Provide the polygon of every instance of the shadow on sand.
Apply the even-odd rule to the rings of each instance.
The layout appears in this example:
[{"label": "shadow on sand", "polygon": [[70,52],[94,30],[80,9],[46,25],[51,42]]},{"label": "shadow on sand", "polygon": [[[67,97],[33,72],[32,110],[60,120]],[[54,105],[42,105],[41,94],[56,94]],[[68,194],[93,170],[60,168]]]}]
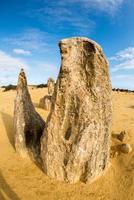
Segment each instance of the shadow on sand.
[{"label": "shadow on sand", "polygon": [[7,136],[11,145],[13,146],[14,149],[15,147],[14,143],[14,139],[13,124],[13,117],[3,112],[1,112],[2,119],[6,130]]},{"label": "shadow on sand", "polygon": [[132,105],[127,108],[131,108],[134,109],[134,105]]},{"label": "shadow on sand", "polygon": [[35,108],[39,108],[42,109],[39,105],[39,103],[33,103],[33,104]]},{"label": "shadow on sand", "polygon": [[7,197],[9,198],[7,199],[14,200],[20,200],[20,199],[14,191],[13,191],[5,180],[1,172],[0,173],[0,200],[7,200],[6,196]]},{"label": "shadow on sand", "polygon": [[[6,130],[7,136],[9,140],[10,143],[15,150],[14,132],[13,129],[13,118],[12,116],[7,114],[3,112],[1,112],[2,119]],[[43,171],[42,166],[42,161],[40,157],[37,159],[32,159],[30,155],[29,157],[34,164],[42,171]],[[0,200],[2,199],[1,197],[1,193],[0,196]]]},{"label": "shadow on sand", "polygon": [[[11,145],[12,145],[15,150],[14,132],[13,129],[13,118],[12,116],[7,114],[3,112],[1,112],[2,119],[6,130],[7,136]],[[31,156],[29,156],[29,157],[34,164],[42,171],[43,171],[42,169],[41,158],[39,158],[36,160],[31,158]],[[0,195],[0,200],[1,200],[1,196]]]}]

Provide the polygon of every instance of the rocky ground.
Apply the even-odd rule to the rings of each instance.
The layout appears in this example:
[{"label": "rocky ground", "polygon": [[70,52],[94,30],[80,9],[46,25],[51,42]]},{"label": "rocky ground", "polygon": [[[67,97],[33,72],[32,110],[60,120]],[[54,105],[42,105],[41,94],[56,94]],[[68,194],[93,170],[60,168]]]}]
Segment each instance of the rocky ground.
[{"label": "rocky ground", "polygon": [[[49,178],[43,173],[39,167],[35,165],[32,161],[20,158],[18,154],[14,151],[13,130],[13,120],[14,102],[16,91],[2,92],[2,88],[0,91],[0,200],[69,200],[129,200],[134,200],[134,150],[133,151],[129,154],[124,154],[116,155],[110,159],[110,164],[109,168],[104,175],[91,184],[78,183],[78,184],[71,185],[55,181]],[[120,132],[124,130],[126,131],[125,142],[129,143],[132,147],[134,149],[134,95],[133,93],[119,92],[113,92],[113,119],[112,130],[115,134]],[[37,112],[46,120],[48,112],[38,107],[39,99],[47,94],[47,88],[43,89],[34,89],[30,88],[30,93]],[[112,146],[116,145],[121,143],[115,139],[112,139]]]}]

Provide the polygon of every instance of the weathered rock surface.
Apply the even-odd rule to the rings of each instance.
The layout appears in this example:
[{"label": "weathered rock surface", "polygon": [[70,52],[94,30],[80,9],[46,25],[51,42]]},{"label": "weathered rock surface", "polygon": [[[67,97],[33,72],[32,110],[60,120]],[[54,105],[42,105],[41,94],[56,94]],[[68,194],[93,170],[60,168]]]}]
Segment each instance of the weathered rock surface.
[{"label": "weathered rock surface", "polygon": [[55,86],[55,81],[51,78],[49,78],[47,84],[48,89],[48,93],[51,97],[53,95]]},{"label": "weathered rock surface", "polygon": [[126,131],[122,131],[118,134],[112,133],[112,137],[121,141],[122,143],[126,135]]},{"label": "weathered rock surface", "polygon": [[132,146],[131,148],[130,144],[124,143],[120,145],[119,144],[119,149],[122,153],[127,154],[131,152],[132,150]]},{"label": "weathered rock surface", "polygon": [[127,154],[131,152],[132,150],[132,148],[130,144],[126,143],[122,143],[122,144],[111,146],[111,157],[115,157],[121,155],[121,153]]},{"label": "weathered rock surface", "polygon": [[15,143],[15,147],[17,152],[18,152],[24,157],[28,155],[29,153],[34,157],[38,157],[38,156],[40,153],[40,138],[42,134],[45,124],[45,123],[38,113],[36,112],[31,100],[30,94],[29,94],[27,86],[27,82],[25,74],[23,70],[21,70],[18,81],[17,90],[17,95],[15,101],[14,120]]},{"label": "weathered rock surface", "polygon": [[121,141],[122,143],[125,137],[126,133],[125,131],[121,131],[119,135],[117,135],[117,139]]},{"label": "weathered rock surface", "polygon": [[61,56],[62,60],[60,72],[56,84],[50,114],[47,120],[41,143],[41,155],[43,162],[43,168],[47,175],[58,180],[74,183],[78,181],[84,181],[82,182],[90,181],[99,176],[104,170],[108,164],[110,143],[110,132],[109,132],[111,120],[111,84],[109,78],[109,66],[100,46],[93,41],[86,38],[71,38],[67,39],[61,40],[60,44]]},{"label": "weathered rock surface", "polygon": [[55,81],[51,78],[49,78],[47,84],[48,91],[48,95],[46,95],[42,98],[41,98],[39,103],[39,107],[44,109],[48,111],[50,111],[51,106],[52,102],[52,98],[54,91],[55,85]]},{"label": "weathered rock surface", "polygon": [[51,106],[51,101],[52,97],[48,95],[44,96],[44,97],[40,99],[39,106],[39,107],[44,109],[48,111],[50,110]]}]

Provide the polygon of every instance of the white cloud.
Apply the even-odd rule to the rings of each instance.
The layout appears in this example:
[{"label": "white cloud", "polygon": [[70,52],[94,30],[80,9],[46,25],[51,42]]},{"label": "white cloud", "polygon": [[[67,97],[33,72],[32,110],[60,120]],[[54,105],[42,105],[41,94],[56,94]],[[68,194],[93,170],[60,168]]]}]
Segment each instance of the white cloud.
[{"label": "white cloud", "polygon": [[9,44],[18,48],[15,49],[25,49],[25,51],[35,51],[39,50],[41,51],[46,50],[48,45],[47,46],[48,36],[49,38],[48,34],[37,29],[34,29],[30,28],[32,29],[27,29],[23,32],[19,34],[15,35],[12,37],[8,38],[4,38],[3,41],[4,42]]},{"label": "white cloud", "polygon": [[44,23],[44,26],[51,26],[50,29],[53,27],[57,27],[54,31],[56,34],[57,32],[61,34],[62,30],[63,30],[70,33],[70,29],[76,35],[88,35],[93,32],[96,26],[96,24],[94,20],[90,17],[91,12],[96,13],[97,13],[98,16],[98,10],[100,13],[103,12],[113,16],[123,3],[126,0],[60,0],[54,1],[56,0],[50,0],[48,5],[48,1],[40,1],[38,8],[32,9],[29,8],[28,11],[24,12],[24,14],[32,18],[36,18],[37,19],[42,23]]},{"label": "white cloud", "polygon": [[134,89],[134,47],[128,47],[128,48],[121,50],[115,54],[115,55],[110,58],[109,57],[111,71],[111,75],[112,83],[113,87],[119,88],[123,88]]},{"label": "white cloud", "polygon": [[31,52],[27,50],[21,49],[13,49],[13,52],[20,55],[31,55]]},{"label": "white cloud", "polygon": [[21,68],[27,69],[28,67],[28,66],[24,60],[14,57],[1,50],[0,51],[0,85],[2,85],[12,83],[16,83],[16,78],[18,73]]},{"label": "white cloud", "polygon": [[125,0],[85,0],[86,2],[90,4],[91,2],[92,6],[93,6],[97,9],[105,12],[110,14],[116,11],[117,11],[117,9],[121,6],[124,1]]},{"label": "white cloud", "polygon": [[120,74],[112,76],[112,78],[117,79],[123,79],[126,78],[124,79],[128,78],[126,79],[130,78],[128,79],[132,78],[130,79],[134,80],[134,76],[131,74]]},{"label": "white cloud", "polygon": [[112,57],[109,58],[109,60],[111,63],[112,68],[111,71],[114,72],[121,70],[123,70],[134,69],[134,47],[129,47],[125,49],[118,52]]},{"label": "white cloud", "polygon": [[9,71],[13,70],[13,71],[17,68],[23,67],[21,68],[26,68],[28,67],[26,63],[22,60],[18,58],[12,56],[1,50],[0,51],[0,71],[9,70]]},{"label": "white cloud", "polygon": [[110,58],[110,60],[121,61],[123,61],[127,59],[128,60],[129,59],[133,59],[134,57],[134,47],[129,47],[116,53],[116,55]]},{"label": "white cloud", "polygon": [[[70,31],[70,29],[73,30],[74,34],[87,34],[91,33],[94,29],[96,25],[94,21],[89,18],[88,13],[85,12],[84,9],[80,9],[79,13],[76,6],[76,9],[70,9],[69,5],[67,1],[60,3],[60,1],[57,1],[53,6],[53,2],[50,2],[50,4],[45,5],[39,9],[35,10],[33,10],[31,14],[28,13],[29,16],[38,18],[40,21],[48,25],[48,26],[50,25],[56,27],[55,32],[57,31],[62,32],[62,30],[71,32]],[[70,1],[69,3],[71,4],[74,3]]]},{"label": "white cloud", "polygon": [[[110,14],[110,15],[115,13],[125,1],[126,0],[66,0],[68,1],[64,1],[64,5],[67,5],[67,3],[71,3],[76,4],[81,3],[79,4],[83,5],[87,12],[88,9],[89,11],[93,8],[100,11],[105,12],[108,14]],[[63,6],[63,3],[62,4]]]},{"label": "white cloud", "polygon": [[134,90],[134,78],[133,74],[112,74],[111,77],[112,82],[112,86],[115,88],[123,88],[130,89]]},{"label": "white cloud", "polygon": [[95,21],[90,18],[90,13],[93,12],[103,12],[109,15],[114,15],[125,1],[126,0],[63,0],[65,1],[61,0],[54,1],[56,0],[51,0],[48,5],[47,1],[41,1],[40,7],[37,9],[30,10],[30,12],[27,12],[27,15],[33,18],[33,17],[37,19],[37,18],[42,22],[48,25],[54,26],[58,25],[55,31],[60,31],[63,29],[68,31],[71,28],[75,34],[90,34],[94,30],[96,25]]},{"label": "white cloud", "polygon": [[[59,68],[57,64],[52,62],[51,63],[47,62],[44,60],[40,61],[35,61],[32,63],[30,64],[33,66],[38,66],[34,68],[30,68],[29,72],[29,76],[30,75],[28,79],[29,83],[36,84],[42,83],[46,83],[49,77],[51,77],[56,80],[59,72]],[[40,72],[42,73],[39,73]]]},{"label": "white cloud", "polygon": [[30,60],[28,64],[27,63],[25,59],[21,59],[17,57],[11,55],[1,50],[0,51],[0,86],[4,85],[13,84],[17,84],[18,75],[21,68],[24,68],[26,72],[28,78],[28,82],[29,84],[33,84],[46,83],[48,78],[51,77],[55,79],[56,80],[59,70],[58,64],[54,64],[54,60],[52,63],[50,63],[45,60],[40,61],[36,60]]}]

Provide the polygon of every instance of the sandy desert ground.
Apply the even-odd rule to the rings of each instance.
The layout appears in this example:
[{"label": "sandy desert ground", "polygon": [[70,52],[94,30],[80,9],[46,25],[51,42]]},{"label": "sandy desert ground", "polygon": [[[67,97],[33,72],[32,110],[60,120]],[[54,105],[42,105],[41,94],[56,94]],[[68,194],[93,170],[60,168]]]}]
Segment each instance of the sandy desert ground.
[{"label": "sandy desert ground", "polygon": [[[15,151],[14,147],[13,134],[14,136],[13,127],[13,120],[14,100],[16,93],[15,91],[3,92],[0,88],[0,200],[69,200],[134,200],[134,149],[130,154],[122,154],[116,157],[110,159],[111,165],[109,169],[105,173],[105,174],[91,184],[78,183],[78,184],[71,185],[55,181],[46,176],[32,161],[20,158],[18,154]],[[113,97],[113,118],[112,131],[118,133],[124,129],[127,133],[125,141],[132,145],[133,150],[134,148],[134,94],[128,93],[121,93],[113,92],[112,99]],[[38,108],[39,99],[47,93],[47,89],[30,89],[30,93],[32,97],[33,102],[37,110],[44,119],[46,120],[48,113],[42,109]],[[113,144],[117,143],[116,139],[111,143]]]}]

